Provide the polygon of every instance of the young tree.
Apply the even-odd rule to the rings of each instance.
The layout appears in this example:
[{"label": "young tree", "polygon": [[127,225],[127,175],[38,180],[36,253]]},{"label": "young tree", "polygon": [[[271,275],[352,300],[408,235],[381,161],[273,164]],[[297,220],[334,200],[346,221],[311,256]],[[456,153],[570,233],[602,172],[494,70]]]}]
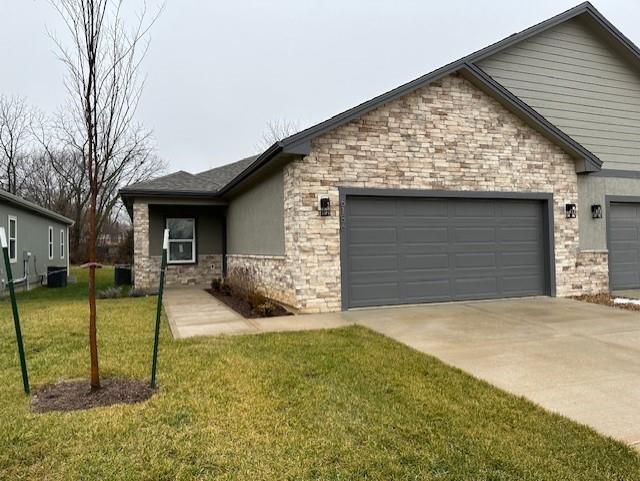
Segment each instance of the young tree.
[{"label": "young tree", "polygon": [[91,367],[91,388],[100,388],[96,325],[96,292],[95,273],[97,258],[97,238],[101,204],[112,184],[129,175],[135,163],[145,165],[148,160],[148,145],[150,134],[133,121],[144,83],[140,78],[140,65],[148,47],[147,34],[157,15],[148,22],[145,9],[139,16],[136,25],[130,30],[125,27],[122,15],[122,0],[50,0],[65,22],[70,38],[70,46],[54,36],[60,58],[67,68],[66,84],[71,130],[76,136],[74,142],[81,152],[81,168],[88,186],[88,208],[87,212],[89,276],[89,331]]}]

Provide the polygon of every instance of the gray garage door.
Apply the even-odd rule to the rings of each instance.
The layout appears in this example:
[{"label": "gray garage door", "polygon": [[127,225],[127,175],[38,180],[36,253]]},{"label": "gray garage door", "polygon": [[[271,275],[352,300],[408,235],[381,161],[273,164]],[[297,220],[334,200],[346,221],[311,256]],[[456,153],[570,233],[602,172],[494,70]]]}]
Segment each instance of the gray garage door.
[{"label": "gray garage door", "polygon": [[611,290],[621,289],[640,288],[640,203],[611,203],[608,215],[609,231],[609,258]]},{"label": "gray garage door", "polygon": [[548,292],[545,218],[542,202],[511,200],[362,197],[347,197],[346,208],[346,252],[347,303],[349,307],[442,301],[543,295]]}]

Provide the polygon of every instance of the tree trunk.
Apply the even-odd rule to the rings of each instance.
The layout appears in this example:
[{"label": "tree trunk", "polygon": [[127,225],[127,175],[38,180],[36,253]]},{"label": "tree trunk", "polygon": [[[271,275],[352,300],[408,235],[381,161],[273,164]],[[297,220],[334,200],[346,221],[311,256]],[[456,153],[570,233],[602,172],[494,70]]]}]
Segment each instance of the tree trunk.
[{"label": "tree trunk", "polygon": [[96,282],[95,278],[96,270],[97,251],[96,246],[96,192],[91,195],[89,218],[90,229],[89,238],[89,303],[90,311],[89,328],[90,346],[91,368],[91,389],[100,389],[100,382],[97,343],[96,312]]}]

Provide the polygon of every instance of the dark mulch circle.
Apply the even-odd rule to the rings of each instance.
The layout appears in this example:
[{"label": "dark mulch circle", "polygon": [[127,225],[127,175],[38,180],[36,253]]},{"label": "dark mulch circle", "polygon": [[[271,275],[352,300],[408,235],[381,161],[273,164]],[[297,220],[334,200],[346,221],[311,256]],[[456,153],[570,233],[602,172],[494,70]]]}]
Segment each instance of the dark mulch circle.
[{"label": "dark mulch circle", "polygon": [[155,391],[150,387],[149,382],[136,379],[123,379],[115,378],[101,380],[101,389],[91,391],[89,380],[76,380],[62,381],[58,383],[45,385],[35,390],[32,398],[31,407],[33,412],[42,413],[53,411],[65,411],[82,410],[119,404],[131,404],[141,402],[150,398]]}]

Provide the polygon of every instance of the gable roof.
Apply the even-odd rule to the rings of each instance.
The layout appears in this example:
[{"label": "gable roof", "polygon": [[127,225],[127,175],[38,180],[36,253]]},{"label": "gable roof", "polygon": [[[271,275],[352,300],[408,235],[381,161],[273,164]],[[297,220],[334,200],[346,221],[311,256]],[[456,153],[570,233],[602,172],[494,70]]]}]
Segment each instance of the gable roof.
[{"label": "gable roof", "polygon": [[231,180],[248,167],[259,156],[255,155],[241,159],[241,160],[196,174],[192,174],[183,170],[178,171],[152,180],[135,183],[120,190],[120,195],[124,197],[151,195],[214,196]]},{"label": "gable roof", "polygon": [[312,139],[361,116],[387,103],[410,93],[432,82],[455,72],[460,72],[474,80],[475,85],[486,87],[491,94],[499,93],[502,102],[513,108],[528,120],[573,155],[581,161],[576,170],[580,172],[592,172],[600,170],[602,163],[600,159],[586,148],[549,122],[541,115],[512,94],[480,69],[475,63],[485,58],[570,19],[580,16],[585,16],[620,48],[640,65],[640,49],[603,16],[590,2],[585,2],[566,11],[459,59],[418,78],[345,111],[274,144],[262,154],[242,173],[221,190],[221,194],[226,193],[278,155],[283,153],[298,154],[308,154]]},{"label": "gable roof", "polygon": [[168,176],[147,183],[136,184],[120,191],[123,195],[161,193],[177,195],[197,195],[224,196],[275,159],[309,154],[313,139],[394,100],[406,95],[447,75],[458,73],[495,98],[507,108],[561,147],[576,159],[576,172],[595,172],[601,169],[602,161],[593,153],[550,122],[543,116],[510,92],[480,68],[476,63],[500,51],[573,18],[580,16],[585,17],[640,68],[640,49],[614,26],[588,1],[448,64],[416,79],[402,85],[275,143],[258,156],[246,158],[234,163],[194,175],[181,171],[177,190],[171,179],[167,181]]},{"label": "gable roof", "polygon": [[69,225],[73,225],[74,221],[73,220],[55,212],[40,206],[34,203],[15,195],[3,190],[0,190],[0,202],[4,202],[13,205],[22,209],[30,211],[40,215],[60,222]]}]

